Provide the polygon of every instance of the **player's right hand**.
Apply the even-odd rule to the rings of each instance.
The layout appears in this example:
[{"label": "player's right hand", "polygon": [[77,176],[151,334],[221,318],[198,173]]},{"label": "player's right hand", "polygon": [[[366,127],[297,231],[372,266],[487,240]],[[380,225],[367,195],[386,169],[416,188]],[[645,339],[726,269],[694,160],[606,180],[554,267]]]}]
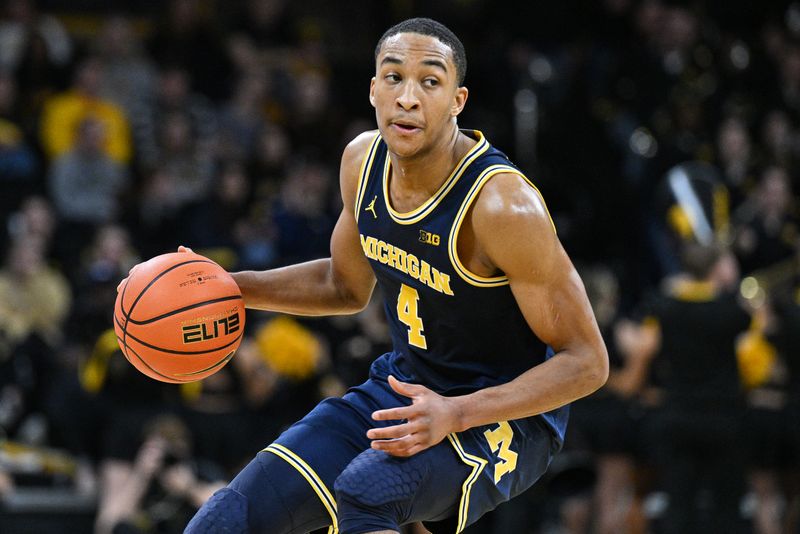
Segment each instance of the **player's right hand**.
[{"label": "player's right hand", "polygon": [[[127,277],[122,280],[117,286],[116,291],[119,292],[127,280],[138,266],[140,264],[137,264],[130,269]],[[179,253],[193,253],[193,250],[191,248],[180,245],[177,251]]]}]

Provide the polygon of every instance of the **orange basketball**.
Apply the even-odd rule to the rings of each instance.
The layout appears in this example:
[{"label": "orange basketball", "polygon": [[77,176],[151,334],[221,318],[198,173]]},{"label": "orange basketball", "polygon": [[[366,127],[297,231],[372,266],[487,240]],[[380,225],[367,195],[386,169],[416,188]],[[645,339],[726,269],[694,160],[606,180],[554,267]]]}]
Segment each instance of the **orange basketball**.
[{"label": "orange basketball", "polygon": [[241,341],[245,322],[245,310],[240,290],[231,276],[216,263],[196,253],[164,253],[137,266],[119,290],[114,308],[114,324],[118,341],[124,355],[139,371],[157,380],[173,383],[184,383],[202,379],[221,369],[233,356]]}]

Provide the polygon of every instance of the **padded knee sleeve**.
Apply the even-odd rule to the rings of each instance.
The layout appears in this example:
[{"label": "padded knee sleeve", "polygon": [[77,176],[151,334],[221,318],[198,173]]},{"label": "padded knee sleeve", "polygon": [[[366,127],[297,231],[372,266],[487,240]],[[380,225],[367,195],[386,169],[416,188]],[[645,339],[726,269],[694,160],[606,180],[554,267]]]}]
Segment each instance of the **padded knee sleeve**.
[{"label": "padded knee sleeve", "polygon": [[238,534],[249,534],[248,521],[248,501],[246,497],[237,491],[226,487],[217,491],[199,510],[186,527],[184,534],[213,534],[217,533]]},{"label": "padded knee sleeve", "polygon": [[427,474],[429,464],[422,462],[414,462],[407,459],[393,457],[381,451],[368,449],[353,460],[335,481],[334,487],[338,501],[340,496],[367,506],[378,506],[405,501],[413,498]]},{"label": "padded knee sleeve", "polygon": [[336,492],[339,511],[339,529],[344,534],[357,534],[382,530],[390,530],[399,531],[399,527],[408,517],[412,502],[428,471],[428,463],[393,457],[383,452],[371,449],[367,449],[353,460],[337,479],[334,486]]}]

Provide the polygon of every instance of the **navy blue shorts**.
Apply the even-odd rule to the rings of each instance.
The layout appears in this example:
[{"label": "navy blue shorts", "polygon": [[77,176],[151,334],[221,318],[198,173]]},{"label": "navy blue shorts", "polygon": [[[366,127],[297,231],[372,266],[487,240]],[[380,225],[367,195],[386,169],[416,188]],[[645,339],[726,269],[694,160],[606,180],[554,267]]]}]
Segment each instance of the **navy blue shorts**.
[{"label": "navy blue shorts", "polygon": [[334,533],[347,521],[347,532],[357,532],[392,527],[388,524],[368,526],[361,530],[350,528],[359,521],[358,512],[347,506],[351,517],[338,517],[337,496],[380,504],[392,500],[398,525],[418,521],[438,521],[448,516],[454,517],[458,532],[501,503],[526,490],[544,473],[559,445],[549,427],[537,417],[483,426],[450,435],[438,445],[409,458],[396,458],[371,449],[366,433],[371,427],[392,425],[398,422],[371,420],[373,411],[410,404],[410,400],[395,393],[385,381],[372,379],[350,390],[343,398],[327,398],[301,420],[288,429],[264,451],[282,458],[303,477],[295,479],[310,485],[328,512]]}]

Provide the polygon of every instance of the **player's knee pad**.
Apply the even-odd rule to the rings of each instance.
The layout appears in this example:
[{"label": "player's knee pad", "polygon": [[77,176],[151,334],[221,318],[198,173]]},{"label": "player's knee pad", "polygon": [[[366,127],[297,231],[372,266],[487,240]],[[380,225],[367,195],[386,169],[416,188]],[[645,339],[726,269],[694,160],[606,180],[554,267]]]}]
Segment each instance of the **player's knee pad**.
[{"label": "player's knee pad", "polygon": [[248,500],[244,495],[230,488],[226,487],[217,491],[199,510],[186,527],[183,534],[211,534],[223,532],[231,534],[246,534],[250,532],[248,525]]},{"label": "player's knee pad", "polygon": [[355,458],[339,476],[334,485],[337,499],[340,531],[344,534],[354,534],[387,530],[398,531],[400,524],[408,518],[414,497],[428,473],[427,463],[419,456],[408,458],[397,458],[380,451],[368,449]]},{"label": "player's knee pad", "polygon": [[367,506],[376,507],[394,503],[399,503],[413,498],[428,473],[429,467],[420,455],[409,458],[398,458],[373,449],[368,449],[351,461],[345,470],[336,479],[334,487],[337,497],[337,502],[341,498]]}]

